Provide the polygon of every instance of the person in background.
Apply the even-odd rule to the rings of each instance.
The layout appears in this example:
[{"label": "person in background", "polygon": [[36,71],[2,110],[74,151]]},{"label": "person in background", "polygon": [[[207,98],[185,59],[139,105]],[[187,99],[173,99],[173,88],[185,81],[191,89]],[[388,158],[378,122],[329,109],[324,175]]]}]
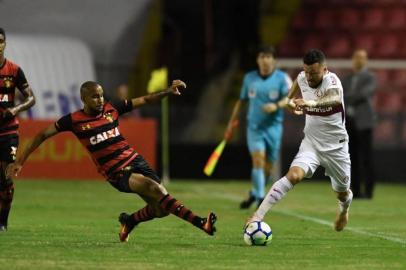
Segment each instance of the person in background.
[{"label": "person in background", "polygon": [[244,78],[239,100],[235,104],[224,136],[227,140],[231,135],[233,127],[237,121],[242,104],[248,102],[249,105],[247,115],[247,142],[252,160],[252,167],[251,174],[252,186],[248,198],[240,203],[240,209],[248,209],[255,201],[259,206],[265,195],[266,176],[270,176],[272,168],[279,155],[282,138],[284,113],[283,108],[286,104],[286,98],[291,83],[291,79],[287,74],[276,67],[275,54],[274,48],[270,46],[261,46],[257,52],[257,63],[258,69],[246,73]]},{"label": "person in background", "polygon": [[[12,178],[6,176],[6,167],[15,160],[19,141],[18,130],[19,122],[16,116],[21,112],[27,110],[35,104],[35,98],[32,90],[27,81],[23,70],[16,64],[5,58],[6,36],[4,29],[0,28],[0,232],[7,231],[8,219],[14,195],[14,184]],[[15,104],[16,96],[16,88],[20,91],[22,98],[18,105]]]},{"label": "person in background", "polygon": [[[373,169],[373,153],[372,149],[373,141],[373,131],[376,116],[373,106],[373,97],[377,87],[377,81],[374,74],[370,72],[367,68],[368,55],[366,51],[362,49],[358,49],[353,52],[352,59],[352,73],[344,78],[342,82],[344,90],[344,99],[346,107],[346,122],[349,135],[349,149],[352,165],[352,190],[355,198],[363,198],[372,199],[374,188],[375,183]],[[365,188],[361,189],[361,182],[365,182]]]}]

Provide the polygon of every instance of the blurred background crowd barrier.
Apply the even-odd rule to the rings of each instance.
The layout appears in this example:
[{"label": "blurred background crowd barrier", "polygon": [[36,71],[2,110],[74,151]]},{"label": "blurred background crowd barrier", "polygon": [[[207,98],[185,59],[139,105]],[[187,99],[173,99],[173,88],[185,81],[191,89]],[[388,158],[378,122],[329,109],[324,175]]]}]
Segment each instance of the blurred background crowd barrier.
[{"label": "blurred background crowd barrier", "polygon": [[[59,1],[47,0],[0,0],[0,25],[8,34],[6,56],[22,67],[37,96],[37,105],[25,117],[33,119],[54,119],[81,106],[78,87],[84,80],[97,80],[104,86],[108,99],[116,98],[116,88],[121,85],[127,86],[129,97],[145,95],[152,70],[165,66],[169,72],[169,80],[179,78],[187,82],[188,88],[180,98],[170,98],[169,120],[170,164],[171,177],[184,178],[204,178],[202,170],[205,162],[214,147],[221,139],[234,102],[238,97],[243,74],[255,67],[255,50],[259,44],[273,44],[277,49],[280,67],[285,70],[294,78],[301,69],[301,58],[305,51],[312,48],[319,48],[326,53],[329,69],[342,77],[350,71],[350,57],[355,48],[367,49],[370,57],[370,69],[374,71],[379,81],[379,86],[374,99],[378,120],[374,135],[374,160],[377,180],[382,181],[405,181],[406,169],[403,161],[406,151],[406,38],[404,31],[406,23],[406,0],[272,0],[192,0],[118,0],[113,2],[106,0]],[[241,128],[225,151],[214,174],[216,178],[248,179],[250,174],[250,158],[245,144],[244,115],[241,115],[242,123]],[[282,171],[286,170],[297,150],[301,139],[304,119],[287,114],[281,160]],[[156,168],[161,171],[160,130],[157,125],[158,136],[149,138],[133,146],[144,155],[143,145],[151,141],[156,145]],[[161,119],[161,106],[157,104],[139,110],[131,118],[146,118]],[[140,134],[146,132],[144,126],[136,126],[130,132]]]}]

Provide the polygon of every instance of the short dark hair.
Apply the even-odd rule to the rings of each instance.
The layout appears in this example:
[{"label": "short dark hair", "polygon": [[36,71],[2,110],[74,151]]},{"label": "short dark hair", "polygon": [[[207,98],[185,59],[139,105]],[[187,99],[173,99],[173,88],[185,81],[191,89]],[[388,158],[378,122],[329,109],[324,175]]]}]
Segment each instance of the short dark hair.
[{"label": "short dark hair", "polygon": [[80,94],[83,95],[84,95],[86,91],[92,88],[99,86],[100,85],[96,82],[92,81],[87,81],[83,83],[80,88]]},{"label": "short dark hair", "polygon": [[1,33],[4,37],[5,40],[6,38],[5,30],[4,29],[0,27],[0,35]]},{"label": "short dark hair", "polygon": [[261,53],[267,54],[271,54],[274,58],[275,56],[275,48],[273,46],[269,45],[260,45],[257,49],[257,55]]},{"label": "short dark hair", "polygon": [[317,63],[321,64],[325,63],[326,58],[324,54],[321,50],[317,49],[312,49],[306,53],[303,58],[303,63],[307,65],[311,65]]}]

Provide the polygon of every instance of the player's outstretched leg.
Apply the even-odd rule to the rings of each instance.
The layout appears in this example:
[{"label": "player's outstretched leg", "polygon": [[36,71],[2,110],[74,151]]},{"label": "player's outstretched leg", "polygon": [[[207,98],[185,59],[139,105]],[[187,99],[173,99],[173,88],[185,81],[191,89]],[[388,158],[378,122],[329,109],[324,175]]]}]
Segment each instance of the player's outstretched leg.
[{"label": "player's outstretched leg", "polygon": [[145,207],[131,214],[123,213],[120,214],[118,219],[120,223],[120,227],[119,238],[121,242],[127,242],[129,238],[129,235],[136,225],[137,226],[139,223],[154,219],[157,216],[154,209],[151,205],[146,205]]},{"label": "player's outstretched leg", "polygon": [[196,215],[179,201],[175,198],[169,194],[165,194],[159,201],[159,203],[163,209],[189,222],[195,226],[206,232],[206,233],[213,236],[216,229],[214,225],[217,219],[217,217],[214,213],[210,212],[207,218],[202,218]]},{"label": "player's outstretched leg", "polygon": [[347,224],[348,223],[349,213],[349,208],[353,198],[353,194],[351,190],[346,191],[348,192],[339,192],[338,195],[338,206],[336,218],[334,224],[334,229],[337,231],[342,231]]}]

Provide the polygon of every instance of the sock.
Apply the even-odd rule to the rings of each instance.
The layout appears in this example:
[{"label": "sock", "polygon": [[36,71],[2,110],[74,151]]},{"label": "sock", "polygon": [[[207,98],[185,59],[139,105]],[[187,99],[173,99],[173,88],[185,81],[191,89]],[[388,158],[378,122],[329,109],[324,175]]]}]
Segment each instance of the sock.
[{"label": "sock", "polygon": [[136,225],[142,222],[143,222],[154,219],[156,216],[154,210],[150,205],[146,205],[145,207],[132,214],[133,220],[135,224]]},{"label": "sock", "polygon": [[263,220],[264,217],[266,213],[270,210],[272,206],[282,199],[287,193],[287,192],[293,188],[293,186],[290,182],[286,177],[282,177],[282,178],[273,184],[268,193],[264,199],[262,203],[254,214],[254,218],[258,220]]},{"label": "sock", "polygon": [[253,168],[251,174],[252,179],[253,183],[253,193],[257,201],[258,200],[264,198],[265,192],[265,177],[264,170],[261,168]]},{"label": "sock", "polygon": [[9,213],[11,208],[11,204],[13,200],[14,190],[14,184],[7,186],[4,189],[0,190],[0,224],[7,226]]},{"label": "sock", "polygon": [[349,193],[347,199],[343,202],[339,200],[338,200],[340,211],[340,213],[344,213],[344,212],[348,211],[349,208],[353,198],[353,194],[351,190],[349,190],[348,193]]},{"label": "sock", "polygon": [[160,206],[165,210],[191,223],[195,226],[201,228],[204,223],[204,219],[198,216],[194,215],[194,213],[183,205],[183,204],[169,194],[163,196],[159,201]]}]

